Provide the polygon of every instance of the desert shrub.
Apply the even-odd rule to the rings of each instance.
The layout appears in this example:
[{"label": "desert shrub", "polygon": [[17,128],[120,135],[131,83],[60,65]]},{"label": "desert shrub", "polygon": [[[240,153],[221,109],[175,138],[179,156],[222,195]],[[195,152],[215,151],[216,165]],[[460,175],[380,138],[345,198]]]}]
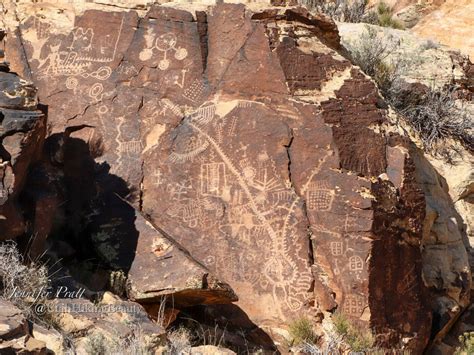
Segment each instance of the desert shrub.
[{"label": "desert shrub", "polygon": [[315,344],[311,343],[302,343],[294,350],[296,350],[295,353],[300,354],[317,355],[321,355],[325,353]]},{"label": "desert shrub", "polygon": [[344,42],[344,46],[349,50],[352,61],[357,65],[368,75],[372,77],[375,77],[380,74],[380,70],[386,63],[384,62],[390,54],[391,54],[395,51],[399,44],[397,41],[393,40],[393,37],[380,35],[378,30],[375,27],[367,25],[357,41],[350,43]]},{"label": "desert shrub", "polygon": [[460,336],[459,337],[459,341],[462,345],[456,349],[455,354],[456,355],[465,355],[474,354],[474,332],[467,332],[469,333],[465,333]]},{"label": "desert shrub", "polygon": [[109,341],[105,336],[100,333],[93,333],[87,337],[87,341],[85,347],[87,354],[100,355],[106,355],[108,350],[110,349],[110,346]]},{"label": "desert shrub", "polygon": [[376,350],[374,346],[375,341],[373,336],[370,330],[364,330],[358,327],[345,317],[345,315],[337,311],[332,317],[335,330],[336,334],[342,337],[343,341],[348,345],[353,352],[363,352],[374,351]]},{"label": "desert shrub", "polygon": [[377,24],[380,26],[385,27],[389,27],[397,29],[403,29],[403,25],[398,21],[394,19],[393,18],[393,9],[383,2],[378,3],[377,12]]},{"label": "desert shrub", "polygon": [[368,0],[355,0],[351,1],[345,0],[302,0],[302,4],[306,6],[311,10],[325,14],[337,21],[344,22],[357,23],[361,22],[376,23],[371,15],[371,12],[367,11]]},{"label": "desert shrub", "polygon": [[181,327],[168,333],[167,337],[168,339],[167,354],[174,355],[178,355],[182,354],[187,350],[191,349],[191,338],[192,336],[190,331],[185,328]]},{"label": "desert shrub", "polygon": [[117,295],[121,297],[125,295],[126,291],[126,287],[127,275],[125,274],[123,270],[114,270],[116,271],[111,271],[109,277],[109,287],[112,292]]},{"label": "desert shrub", "polygon": [[153,345],[143,335],[139,327],[133,329],[129,337],[124,338],[114,337],[114,339],[108,338],[101,333],[97,332],[88,335],[85,345],[85,350],[87,354],[96,355],[114,355],[118,354],[131,355],[149,355],[154,354]]},{"label": "desert shrub", "polygon": [[421,45],[421,49],[423,50],[436,49],[440,48],[440,44],[437,42],[430,39],[428,39]]},{"label": "desert shrub", "polygon": [[348,49],[353,63],[359,66],[361,70],[374,79],[386,100],[396,111],[399,115],[403,116],[419,137],[426,150],[445,156],[445,150],[437,149],[438,143],[450,138],[457,140],[470,150],[474,150],[473,122],[466,108],[456,100],[456,92],[458,88],[450,85],[440,89],[433,84],[423,95],[415,95],[409,90],[406,81],[402,78],[411,68],[417,65],[416,58],[407,59],[398,57],[394,60],[389,60],[389,56],[396,51],[400,43],[390,35],[380,35],[378,30],[371,26],[366,26],[366,30],[361,35],[357,41],[349,43],[344,42],[344,46]]},{"label": "desert shrub", "polygon": [[141,328],[137,327],[133,330],[130,336],[126,338],[119,342],[116,348],[117,353],[128,355],[149,355],[154,354],[154,344],[142,333]]},{"label": "desert shrub", "polygon": [[313,344],[318,341],[318,337],[314,331],[312,322],[306,318],[299,318],[291,323],[289,326],[289,333],[292,339],[294,344],[303,344],[307,343],[309,344]]},{"label": "desert shrub", "polygon": [[398,29],[403,29],[402,23],[393,18],[393,9],[383,2],[379,3],[375,11],[368,8],[368,0],[301,0],[301,3],[313,11],[323,13],[327,15],[336,21],[352,23],[367,23],[374,24],[385,27],[390,27]]},{"label": "desert shrub", "polygon": [[449,86],[443,89],[430,88],[420,99],[417,103],[404,108],[400,108],[402,114],[418,134],[424,145],[429,150],[433,150],[439,142],[443,141],[450,138],[454,138],[464,144],[470,150],[474,150],[474,139],[473,134],[474,128],[473,121],[465,107],[456,101],[456,91],[459,89],[455,86]]},{"label": "desert shrub", "polygon": [[[0,297],[9,300],[23,311],[27,317],[34,317],[33,306],[44,301],[46,296],[45,294],[49,287],[48,270],[46,266],[37,261],[26,261],[19,252],[16,243],[12,241],[8,241],[0,244]],[[17,298],[15,294],[19,295]]]}]

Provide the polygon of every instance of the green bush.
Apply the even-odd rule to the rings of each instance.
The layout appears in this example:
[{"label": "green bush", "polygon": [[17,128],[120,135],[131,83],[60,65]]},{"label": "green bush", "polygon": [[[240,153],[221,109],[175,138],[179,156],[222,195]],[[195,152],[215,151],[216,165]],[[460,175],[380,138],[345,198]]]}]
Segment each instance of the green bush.
[{"label": "green bush", "polygon": [[374,24],[385,27],[391,27],[397,29],[404,29],[402,23],[394,19],[393,18],[393,9],[383,2],[380,2],[376,10],[369,10],[368,0],[300,0],[301,3],[313,11],[323,13],[327,15],[336,21],[352,23],[365,23]]},{"label": "green bush", "polygon": [[289,325],[289,332],[294,344],[313,343],[317,342],[318,337],[314,331],[312,323],[309,319],[305,318],[301,318],[296,320]]},{"label": "green bush", "polygon": [[370,330],[364,330],[354,325],[351,321],[347,319],[345,315],[337,311],[332,318],[336,333],[342,337],[345,343],[349,346],[352,351],[357,352],[364,352],[371,351],[375,350],[374,345],[375,341],[373,336]]},{"label": "green bush", "polygon": [[474,354],[474,332],[467,332],[469,333],[465,333],[460,336],[459,337],[459,341],[462,345],[456,349],[455,355],[467,355]]},{"label": "green bush", "polygon": [[380,2],[377,8],[378,22],[377,20],[379,26],[385,27],[389,27],[397,29],[402,29],[404,28],[400,21],[393,19],[393,9],[387,5],[383,2]]}]

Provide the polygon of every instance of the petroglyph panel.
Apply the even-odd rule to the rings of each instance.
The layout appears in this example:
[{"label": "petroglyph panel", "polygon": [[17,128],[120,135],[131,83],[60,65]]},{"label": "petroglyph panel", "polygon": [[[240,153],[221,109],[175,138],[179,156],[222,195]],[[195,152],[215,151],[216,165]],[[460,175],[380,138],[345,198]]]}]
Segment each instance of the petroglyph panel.
[{"label": "petroglyph panel", "polygon": [[[193,255],[202,261],[205,265],[232,284],[237,292],[267,295],[253,302],[262,302],[262,312],[258,312],[259,319],[268,321],[275,317],[284,319],[293,317],[304,311],[310,296],[311,280],[307,250],[307,239],[301,200],[287,185],[287,156],[283,143],[290,140],[289,133],[278,112],[256,102],[236,100],[206,103],[184,118],[180,125],[166,137],[162,136],[156,159],[169,162],[160,169],[164,183],[158,185],[153,189],[153,193],[171,201],[169,207],[162,211],[155,209],[152,217],[175,232],[179,242],[188,247]],[[206,239],[193,237],[206,233]],[[212,240],[212,248],[207,244],[206,240]],[[243,303],[242,307],[251,307],[250,303]],[[144,209],[149,206],[144,200]],[[168,115],[175,114],[169,110]]]},{"label": "petroglyph panel", "polygon": [[[419,291],[419,269],[412,270],[399,245],[379,255],[401,256],[389,265],[384,263],[376,270],[370,263],[379,256],[372,254],[374,240],[383,245],[388,242],[380,236],[374,237],[374,200],[371,196],[374,178],[385,171],[387,138],[379,128],[385,116],[375,85],[319,39],[331,33],[328,43],[335,47],[340,46],[336,27],[322,18],[313,18],[295,32],[295,23],[310,15],[294,13],[295,9],[288,9],[276,19],[269,13],[257,21],[247,15],[244,5],[220,4],[199,16],[170,7],[153,6],[140,20],[134,11],[87,11],[68,18],[69,13],[57,14],[61,21],[52,21],[39,15],[28,20],[21,27],[25,53],[17,53],[18,59],[25,54],[43,103],[48,106],[48,119],[55,133],[63,133],[67,128],[88,127],[76,135],[89,144],[101,174],[111,177],[100,182],[100,189],[124,188],[126,196],[158,226],[174,238],[221,279],[229,283],[241,298],[239,305],[257,325],[276,325],[281,328],[319,304],[317,281],[310,272],[311,262],[315,262],[324,275],[332,307],[337,306],[355,320],[369,321],[366,310],[371,296],[368,277],[377,274],[375,281],[388,280],[393,294],[412,296]],[[398,276],[394,275],[393,265],[407,265]],[[316,36],[307,29],[315,24],[322,24]],[[411,173],[400,167],[400,180]],[[300,34],[312,39],[303,47]],[[327,83],[332,84],[330,95],[325,95]],[[398,237],[395,232],[389,235],[396,242]],[[319,52],[310,43],[318,43]]]},{"label": "petroglyph panel", "polygon": [[158,69],[165,71],[170,67],[170,61],[172,60],[183,61],[188,55],[186,48],[178,46],[178,39],[175,33],[170,32],[159,35],[156,35],[151,28],[146,35],[146,41],[149,45],[140,52],[139,56],[140,60],[145,61],[150,60],[155,54],[159,55]]}]

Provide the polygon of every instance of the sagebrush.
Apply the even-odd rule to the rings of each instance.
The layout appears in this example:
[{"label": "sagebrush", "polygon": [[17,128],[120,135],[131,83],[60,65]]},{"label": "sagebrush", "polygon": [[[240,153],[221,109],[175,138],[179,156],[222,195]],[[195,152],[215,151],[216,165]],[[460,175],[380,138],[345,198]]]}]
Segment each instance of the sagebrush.
[{"label": "sagebrush", "polygon": [[400,46],[400,42],[390,35],[380,31],[372,26],[366,26],[358,40],[351,43],[343,43],[350,53],[351,59],[364,72],[375,80],[386,100],[396,111],[399,115],[405,118],[407,122],[414,130],[419,137],[426,151],[440,153],[444,150],[438,147],[449,139],[457,140],[470,150],[474,150],[473,127],[473,120],[466,106],[461,103],[457,98],[458,87],[452,84],[446,85],[442,88],[437,88],[435,83],[424,92],[417,95],[411,90],[403,76],[417,64],[416,58],[405,59],[398,56],[392,56],[397,60],[388,60]]},{"label": "sagebrush", "polygon": [[167,349],[166,353],[172,355],[178,355],[182,354],[187,351],[191,348],[191,338],[192,336],[190,331],[185,328],[181,327],[169,332],[167,336],[168,342]]},{"label": "sagebrush", "polygon": [[467,355],[474,354],[474,332],[468,332],[459,336],[459,341],[461,345],[461,346],[456,349],[455,354],[456,355]]},{"label": "sagebrush", "polygon": [[302,0],[302,4],[306,6],[311,10],[323,13],[340,22],[350,22],[355,23],[368,21],[368,12],[367,10],[368,0],[356,0],[352,1],[342,0],[335,0],[331,1],[321,0]]},{"label": "sagebrush", "polygon": [[129,336],[124,338],[115,337],[110,339],[101,333],[97,332],[88,335],[86,341],[84,349],[87,354],[100,355],[114,355],[118,354],[131,355],[151,355],[155,353],[153,349],[154,345],[143,334],[139,327],[135,327]]},{"label": "sagebrush", "polygon": [[27,317],[35,317],[33,310],[35,304],[44,302],[46,297],[46,292],[49,287],[48,270],[46,266],[38,261],[33,261],[25,260],[19,251],[15,242],[11,241],[0,243],[0,297],[9,300],[23,311]]},{"label": "sagebrush", "polygon": [[336,21],[340,22],[357,23],[365,23],[374,24],[385,27],[390,27],[398,29],[403,29],[403,25],[393,17],[393,9],[383,2],[379,3],[378,8],[369,8],[369,0],[301,0],[302,4],[312,11],[326,14],[327,15]]}]

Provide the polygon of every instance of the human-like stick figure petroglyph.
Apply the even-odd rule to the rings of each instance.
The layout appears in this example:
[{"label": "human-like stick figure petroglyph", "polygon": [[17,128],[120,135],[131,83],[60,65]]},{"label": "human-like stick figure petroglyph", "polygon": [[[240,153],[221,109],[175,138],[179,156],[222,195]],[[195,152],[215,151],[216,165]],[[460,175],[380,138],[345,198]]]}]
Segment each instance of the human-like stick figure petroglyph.
[{"label": "human-like stick figure petroglyph", "polygon": [[[290,249],[296,246],[291,240],[298,234],[296,230],[298,222],[291,212],[295,206],[289,206],[297,196],[290,191],[285,191],[286,186],[278,180],[275,164],[264,150],[254,163],[244,156],[237,164],[232,161],[221,144],[226,139],[217,139],[210,132],[217,136],[220,128],[225,133],[224,125],[235,125],[235,121],[227,118],[232,114],[227,112],[225,117],[218,116],[216,106],[206,104],[187,117],[180,128],[180,132],[174,140],[173,149],[169,157],[170,161],[182,164],[192,163],[199,156],[208,151],[215,155],[215,161],[203,161],[200,166],[200,181],[199,198],[192,200],[185,199],[172,210],[167,212],[186,221],[190,227],[199,227],[206,210],[219,211],[219,204],[209,204],[203,207],[202,202],[205,195],[231,204],[232,208],[228,211],[227,222],[221,223],[220,229],[224,236],[228,234],[241,243],[252,245],[257,237],[264,238],[269,245],[269,254],[267,259],[262,261],[262,274],[258,278],[259,287],[269,288],[275,299],[283,299],[288,310],[297,311],[303,306],[312,279],[309,269],[300,267],[300,261],[294,261],[296,251]],[[277,205],[278,210],[287,212],[283,219],[275,215]],[[246,102],[242,105],[235,105],[240,109],[250,108],[251,104]],[[233,275],[244,280],[249,280],[249,275]],[[283,309],[277,310],[283,315]]]},{"label": "human-like stick figure petroglyph", "polygon": [[186,49],[182,47],[177,46],[178,41],[176,35],[170,32],[159,36],[154,40],[152,45],[145,48],[140,52],[139,56],[140,60],[145,61],[149,60],[152,58],[154,51],[158,51],[163,55],[162,59],[158,63],[158,68],[163,71],[167,70],[170,66],[171,63],[170,58],[170,54],[173,53],[174,57],[177,61],[182,61],[187,57],[188,53]]}]

